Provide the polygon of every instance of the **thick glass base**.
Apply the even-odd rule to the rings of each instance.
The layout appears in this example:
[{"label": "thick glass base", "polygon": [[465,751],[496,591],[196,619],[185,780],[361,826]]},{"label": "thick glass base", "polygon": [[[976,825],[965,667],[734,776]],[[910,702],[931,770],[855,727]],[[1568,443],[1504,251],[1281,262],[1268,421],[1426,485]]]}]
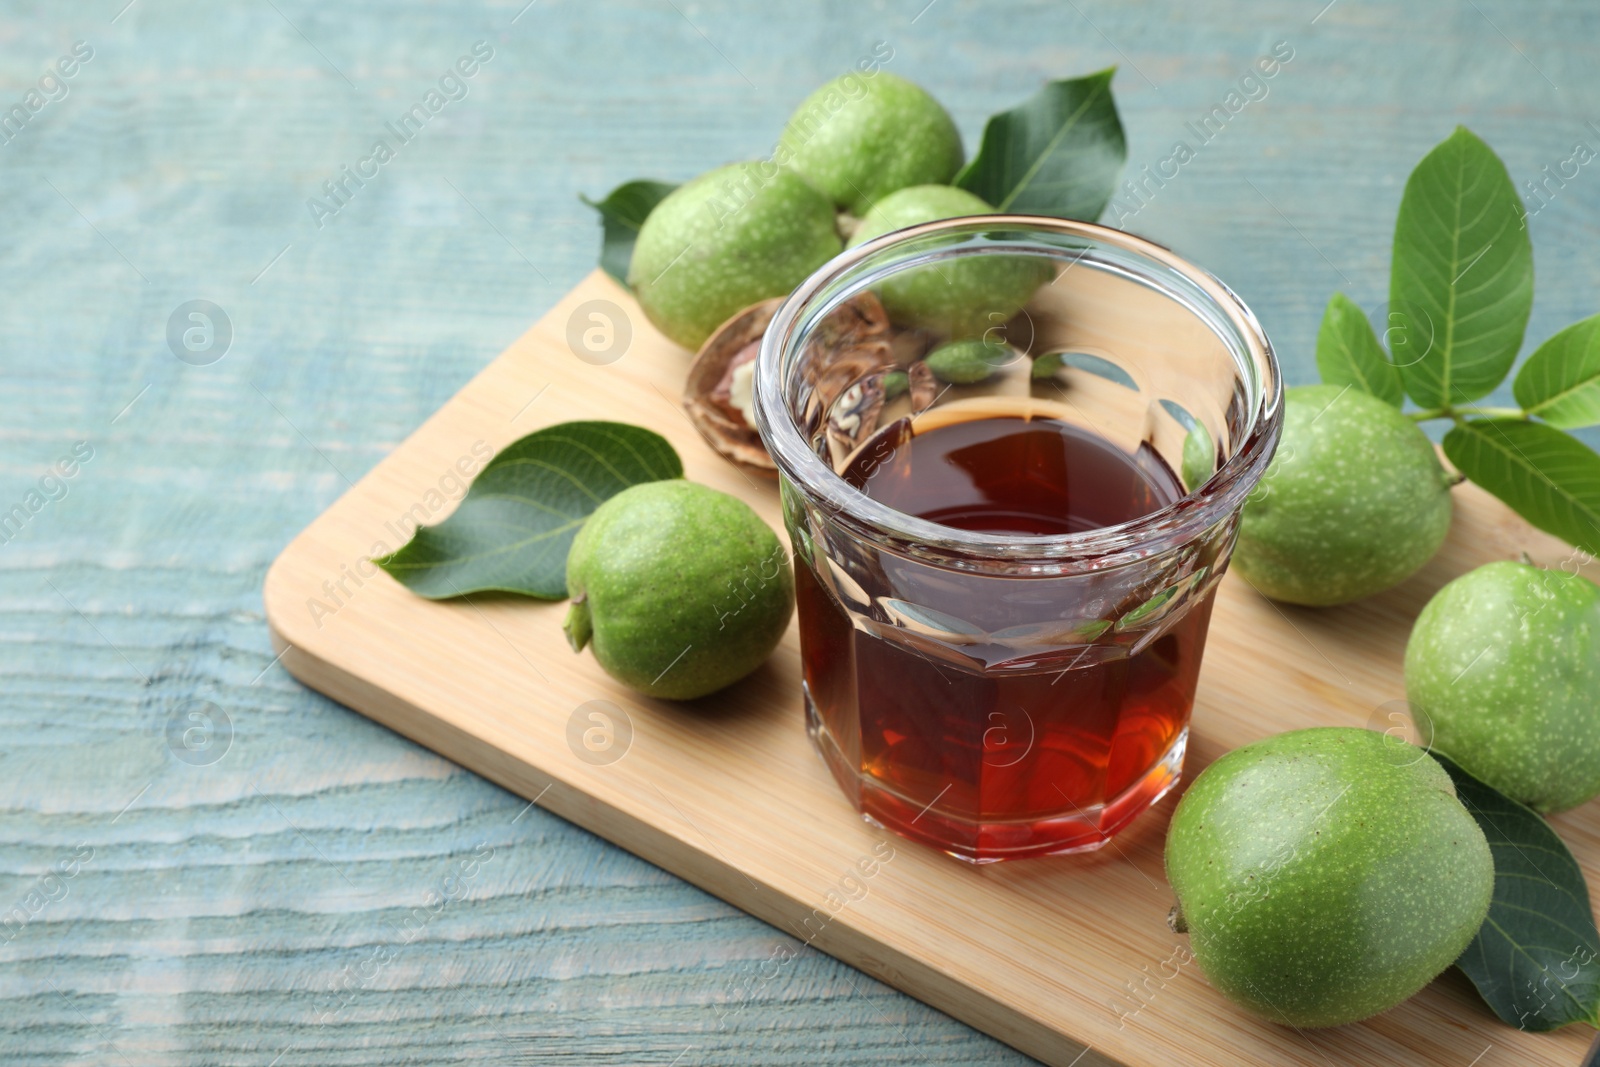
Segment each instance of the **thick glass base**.
[{"label": "thick glass base", "polygon": [[806,692],[807,734],[847,797],[869,823],[940,850],[960,860],[976,864],[1090,851],[1100,848],[1135,817],[1159,801],[1180,780],[1188,733],[1185,726],[1164,754],[1147,773],[1107,803],[1086,808],[1078,807],[1044,817],[995,821],[979,819],[941,809],[937,795],[931,802],[912,800],[862,772],[848,760],[838,742],[830,734]]}]

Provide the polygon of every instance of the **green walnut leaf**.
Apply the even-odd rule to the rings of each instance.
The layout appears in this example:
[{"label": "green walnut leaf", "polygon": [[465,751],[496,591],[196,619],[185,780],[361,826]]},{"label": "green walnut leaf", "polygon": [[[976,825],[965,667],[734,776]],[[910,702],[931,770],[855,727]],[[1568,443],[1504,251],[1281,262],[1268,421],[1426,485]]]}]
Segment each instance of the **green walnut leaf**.
[{"label": "green walnut leaf", "polygon": [[1389,360],[1370,323],[1357,305],[1342,293],[1335,293],[1327,305],[1317,338],[1316,361],[1322,381],[1327,384],[1346,385],[1359,389],[1397,408],[1402,406],[1404,398],[1399,372]]},{"label": "green walnut leaf", "polygon": [[1521,345],[1533,298],[1533,259],[1520,198],[1502,162],[1483,141],[1461,126],[1422,159],[1408,179],[1396,222],[1392,261],[1388,340],[1406,392],[1422,407],[1435,408],[1477,399],[1491,392],[1507,375]]},{"label": "green walnut leaf", "polygon": [[602,243],[599,265],[620,284],[627,285],[626,279],[637,235],[645,220],[658,203],[676,188],[675,184],[640,179],[621,184],[598,203],[580,195],[581,200],[598,211],[602,220]]},{"label": "green walnut leaf", "polygon": [[670,444],[656,432],[616,422],[586,421],[560,424],[531,433],[502,450],[478,474],[458,508],[440,524],[418,528],[411,541],[392,554],[372,560],[419,596],[437,600],[491,589],[551,600],[565,598],[566,556],[582,523],[602,502],[633,484],[682,477],[682,462]]},{"label": "green walnut leaf", "polygon": [[1111,90],[1115,67],[1082,78],[1049,82],[1022,105],[989,118],[978,153],[958,174],[952,183],[981,197],[999,211],[1037,214],[1092,221],[1099,217],[1114,192],[1116,178],[1126,158],[1126,142]]},{"label": "green walnut leaf", "polygon": [[1526,412],[1558,427],[1575,428],[1600,423],[1600,314],[1578,322],[1560,331],[1537,348],[1518,373],[1513,386],[1515,398]]},{"label": "green walnut leaf", "polygon": [[1495,884],[1488,917],[1457,963],[1498,1018],[1510,1025],[1532,1031],[1549,1031],[1574,1022],[1595,1023],[1600,1010],[1600,935],[1593,918],[1588,889],[1580,867],[1554,830],[1535,812],[1470,776],[1446,757],[1433,753],[1454,780],[1458,798],[1473,816],[1489,841],[1495,869]]},{"label": "green walnut leaf", "polygon": [[1504,501],[1533,525],[1591,553],[1600,554],[1600,455],[1572,436],[1544,424],[1516,419],[1475,419],[1459,424],[1444,437],[1443,449],[1453,465],[1473,481]]}]

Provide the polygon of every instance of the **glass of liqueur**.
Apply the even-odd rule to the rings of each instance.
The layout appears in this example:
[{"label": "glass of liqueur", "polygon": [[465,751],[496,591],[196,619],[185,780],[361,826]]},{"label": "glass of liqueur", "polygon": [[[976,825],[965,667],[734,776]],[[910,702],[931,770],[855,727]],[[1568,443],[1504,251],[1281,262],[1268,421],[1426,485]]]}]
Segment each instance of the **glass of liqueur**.
[{"label": "glass of liqueur", "polygon": [[[808,734],[846,796],[868,820],[972,863],[1097,849],[1179,780],[1214,593],[1232,551],[1240,509],[1268,464],[1281,428],[1281,378],[1269,343],[1251,312],[1217,279],[1153,243],[1096,225],[1044,217],[996,215],[935,222],[890,234],[840,255],[801,285],[778,310],[761,343],[755,385],[758,431],[779,469],[785,518],[794,551]],[[987,373],[935,375],[920,357],[947,338],[939,323],[988,322]]]}]

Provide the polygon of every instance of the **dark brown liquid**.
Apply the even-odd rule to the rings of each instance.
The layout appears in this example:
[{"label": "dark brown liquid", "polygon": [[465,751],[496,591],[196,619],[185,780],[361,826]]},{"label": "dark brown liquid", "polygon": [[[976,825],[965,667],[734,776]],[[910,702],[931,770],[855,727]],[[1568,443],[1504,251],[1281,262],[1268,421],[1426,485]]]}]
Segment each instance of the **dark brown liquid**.
[{"label": "dark brown liquid", "polygon": [[1156,511],[1184,495],[1171,470],[1147,447],[1132,457],[1104,440],[1058,420],[990,417],[944,425],[927,433],[911,434],[902,424],[864,448],[842,475],[869,496],[902,513],[963,530],[988,534],[1061,535],[1122,523]]},{"label": "dark brown liquid", "polygon": [[[1161,761],[1179,744],[1191,710],[1211,599],[1209,594],[1142,646],[1132,632],[1122,645],[1114,622],[1145,597],[1136,566],[1077,578],[994,577],[898,558],[852,581],[900,625],[857,625],[846,611],[837,583],[803,565],[796,569],[806,682],[817,740],[838,778],[866,814],[898,831],[975,860],[1093,848],[1172,784],[1178,772]],[[1184,494],[1171,469],[1148,447],[1131,456],[1103,439],[1057,420],[984,416],[911,435],[903,421],[864,446],[842,474],[852,485],[901,512],[962,530],[991,534],[1058,535],[1121,523],[1162,508]],[[1018,620],[1048,629],[1058,619],[1063,633],[1054,639],[1007,637]],[[1101,611],[1104,622],[1067,634],[1072,621]],[[858,622],[875,617],[851,604]]]}]

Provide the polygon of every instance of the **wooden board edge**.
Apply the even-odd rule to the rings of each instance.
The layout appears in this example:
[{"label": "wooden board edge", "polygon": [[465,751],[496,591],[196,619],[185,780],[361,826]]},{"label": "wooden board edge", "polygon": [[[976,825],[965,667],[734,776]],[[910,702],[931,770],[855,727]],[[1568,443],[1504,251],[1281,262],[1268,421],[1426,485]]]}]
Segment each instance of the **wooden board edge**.
[{"label": "wooden board edge", "polygon": [[[291,589],[282,564],[294,553],[303,533],[288,545],[270,567],[262,589],[269,637],[283,667],[295,680],[354,711],[752,915],[789,937],[814,910],[769,886],[757,886],[744,871],[684,838],[675,850],[669,833],[621,808],[611,805],[558,776],[514,759],[477,736],[379,688],[289,636],[293,625],[283,625],[279,605],[292,604],[301,591]],[[1055,1067],[1129,1067],[1124,1061],[1108,1058],[1084,1043],[1050,1027],[900,951],[878,943],[841,913],[806,943],[1032,1057]]]}]

